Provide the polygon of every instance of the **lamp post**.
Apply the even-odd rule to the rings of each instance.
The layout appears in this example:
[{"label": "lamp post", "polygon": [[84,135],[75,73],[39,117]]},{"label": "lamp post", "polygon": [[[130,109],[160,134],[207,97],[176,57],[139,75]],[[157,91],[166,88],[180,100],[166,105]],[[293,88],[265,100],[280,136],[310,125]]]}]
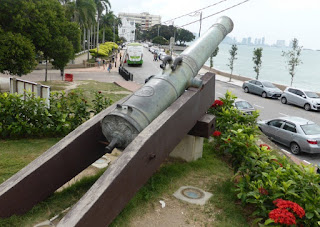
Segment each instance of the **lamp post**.
[{"label": "lamp post", "polygon": [[87,43],[87,61],[89,61],[89,49],[88,40],[85,40],[85,43]]}]

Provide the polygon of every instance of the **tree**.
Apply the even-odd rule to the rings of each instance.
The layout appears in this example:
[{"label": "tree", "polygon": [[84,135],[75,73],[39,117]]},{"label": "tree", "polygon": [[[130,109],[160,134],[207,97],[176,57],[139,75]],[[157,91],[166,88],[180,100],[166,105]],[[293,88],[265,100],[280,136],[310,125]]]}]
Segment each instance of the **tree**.
[{"label": "tree", "polygon": [[259,75],[262,62],[261,57],[262,59],[262,52],[263,48],[254,48],[253,54],[254,54],[253,58],[252,59],[254,63],[254,67],[253,67],[255,72],[256,72],[257,75],[256,76],[257,81],[259,76]]},{"label": "tree", "polygon": [[[70,56],[74,56],[74,50],[79,50],[79,26],[76,25],[68,21],[65,16],[65,11],[62,5],[57,0],[17,0],[13,1],[7,0],[2,0],[0,7],[0,26],[4,32],[11,32],[19,37],[22,42],[26,43],[26,46],[30,46],[26,40],[29,40],[34,46],[34,54],[25,54],[24,51],[17,51],[13,59],[24,59],[25,63],[30,63],[29,71],[31,66],[34,67],[34,57],[35,53],[43,53],[45,59],[49,59],[54,58],[57,62],[60,55],[56,55],[57,50],[52,47],[52,41],[57,39],[57,37],[65,37],[71,43],[73,50]],[[20,76],[28,71],[20,69]],[[12,56],[8,55],[3,57],[8,59]],[[15,73],[18,71],[11,71],[8,73]],[[69,4],[68,1],[64,1],[65,4]],[[10,62],[3,59],[2,62]],[[9,64],[6,68],[10,69]],[[21,36],[26,37],[23,40]],[[17,47],[21,47],[21,45],[17,45]]]},{"label": "tree", "polygon": [[231,72],[229,80],[230,83],[231,79],[231,75],[232,76],[234,61],[238,58],[234,57],[237,55],[237,51],[238,49],[236,44],[233,44],[230,50],[229,49],[230,57],[228,60],[229,60],[229,64],[226,65],[229,66],[229,67],[231,71]]},{"label": "tree", "polygon": [[97,44],[97,51],[99,51],[99,26],[100,18],[102,14],[103,10],[108,11],[108,5],[110,9],[111,7],[111,5],[109,1],[107,0],[95,0],[96,5],[97,9],[97,42],[96,40]]},{"label": "tree", "polygon": [[0,27],[0,73],[5,73],[22,76],[21,75],[29,73],[33,70],[36,65],[35,54],[35,48],[31,41],[27,38],[18,33],[7,32],[3,32]]},{"label": "tree", "polygon": [[168,39],[167,41],[164,37],[160,36],[155,37],[152,41],[152,43],[157,44],[163,45],[167,45],[168,43]]},{"label": "tree", "polygon": [[213,58],[216,57],[219,51],[219,47],[218,46],[212,54],[211,53],[210,60],[210,70],[211,72],[211,68],[213,67]]},{"label": "tree", "polygon": [[52,48],[51,52],[51,56],[54,60],[52,63],[52,65],[59,69],[60,69],[62,79],[63,79],[64,71],[64,69],[67,64],[70,60],[74,58],[74,50],[72,44],[73,43],[66,38],[68,37],[63,36],[59,36],[51,42],[51,48]]},{"label": "tree", "polygon": [[286,59],[286,62],[288,66],[289,73],[291,76],[291,82],[290,86],[292,86],[293,80],[296,72],[296,68],[298,65],[303,63],[300,59],[301,52],[303,47],[298,45],[298,41],[295,37],[292,41],[292,50],[286,51],[288,52],[282,51],[282,57],[283,55]]},{"label": "tree", "polygon": [[180,45],[186,43],[184,42],[189,42],[195,39],[195,36],[189,31],[185,29],[178,29],[176,40],[179,41]]}]

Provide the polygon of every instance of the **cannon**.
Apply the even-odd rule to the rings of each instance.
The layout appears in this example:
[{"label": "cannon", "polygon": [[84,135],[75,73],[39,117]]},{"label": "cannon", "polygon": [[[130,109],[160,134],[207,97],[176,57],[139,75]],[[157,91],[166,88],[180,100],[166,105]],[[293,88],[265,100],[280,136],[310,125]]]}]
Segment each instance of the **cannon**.
[{"label": "cannon", "polygon": [[145,128],[160,114],[184,93],[187,88],[192,87],[200,88],[202,85],[202,80],[195,78],[201,68],[227,34],[231,32],[233,28],[233,21],[229,18],[224,16],[219,18],[215,24],[200,38],[191,46],[184,51],[174,60],[170,57],[165,58],[161,67],[164,70],[149,80],[142,88],[137,91],[127,100],[121,104],[117,105],[115,110],[103,118],[102,123],[102,131],[109,144],[105,149],[109,154],[115,148],[125,149],[139,133]]},{"label": "cannon", "polygon": [[[31,163],[0,185],[0,217],[9,217],[15,214],[22,214],[31,209],[34,205],[48,197],[63,185],[105,154],[105,150],[110,151],[115,147],[124,149],[122,153],[118,158],[103,174],[88,191],[70,210],[63,219],[59,222],[58,226],[107,226],[121,211],[135,194],[153,174],[187,134],[205,137],[209,137],[214,129],[213,123],[203,120],[205,113],[211,105],[215,94],[215,76],[211,73],[207,73],[201,77],[194,78],[201,67],[222,40],[233,28],[233,22],[228,17],[222,17],[201,38],[174,60],[170,57],[166,58],[161,66],[162,72],[150,78],[144,86],[132,95],[124,98],[96,115],[69,134]],[[105,137],[110,143],[105,149]],[[198,132],[204,132],[208,130],[204,135]]]}]

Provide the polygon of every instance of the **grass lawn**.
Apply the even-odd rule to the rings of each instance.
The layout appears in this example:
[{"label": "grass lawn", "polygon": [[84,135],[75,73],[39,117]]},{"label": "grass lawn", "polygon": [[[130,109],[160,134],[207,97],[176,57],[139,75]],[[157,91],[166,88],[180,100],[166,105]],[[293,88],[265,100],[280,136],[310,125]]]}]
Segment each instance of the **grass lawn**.
[{"label": "grass lawn", "polygon": [[114,102],[115,102],[132,93],[132,92],[129,91],[112,83],[107,83],[96,81],[91,80],[88,80],[84,81],[77,81],[73,83],[68,82],[64,81],[46,81],[48,82],[40,81],[39,83],[50,86],[51,87],[51,91],[58,91],[67,90],[67,92],[71,92],[70,91],[75,89],[79,89],[83,90],[85,98],[88,102],[89,105],[92,105],[92,100],[96,99],[95,98],[95,94],[99,91],[107,98],[109,98]]},{"label": "grass lawn", "polygon": [[[244,209],[235,203],[236,197],[233,191],[233,184],[231,180],[233,175],[233,171],[225,162],[215,155],[212,145],[206,141],[204,147],[204,151],[203,158],[193,162],[187,163],[176,160],[168,160],[149,180],[140,190],[116,219],[111,226],[126,226],[136,218],[147,212],[148,208],[148,204],[153,203],[164,197],[172,197],[172,195],[180,186],[187,185],[198,186],[210,192],[214,195],[206,205],[202,208],[197,205],[186,205],[193,212],[190,218],[190,223],[197,223],[197,226],[248,226]],[[38,223],[51,218],[76,203],[98,178],[102,174],[104,169],[95,176],[84,178],[79,182],[66,189],[61,192],[57,192],[46,200],[38,204],[30,211],[24,215],[20,216],[14,216],[4,219],[0,219],[0,226],[32,226]],[[1,168],[0,179],[6,179],[12,175],[42,153],[49,147],[59,140],[55,139],[47,139],[11,141],[1,141],[1,160],[7,159],[0,163],[6,165]],[[205,183],[199,186],[199,181]],[[10,160],[11,164],[4,164]],[[210,221],[214,220],[213,224]]]},{"label": "grass lawn", "polygon": [[47,138],[43,139],[31,139],[9,140],[0,140],[0,183],[2,183],[11,176],[17,172],[36,158],[49,148],[60,140],[60,138]]}]

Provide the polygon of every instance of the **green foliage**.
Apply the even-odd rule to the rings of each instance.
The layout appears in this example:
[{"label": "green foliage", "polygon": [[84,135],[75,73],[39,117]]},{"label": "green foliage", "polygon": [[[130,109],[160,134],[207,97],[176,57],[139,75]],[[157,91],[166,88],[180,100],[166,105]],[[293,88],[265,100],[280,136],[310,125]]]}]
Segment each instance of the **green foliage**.
[{"label": "green foliage", "polygon": [[292,41],[292,50],[285,52],[286,51],[282,51],[282,57],[283,55],[286,59],[286,62],[288,66],[289,73],[291,76],[291,85],[292,87],[293,80],[295,75],[296,69],[299,64],[302,64],[300,57],[302,49],[302,48],[303,47],[298,45],[298,41],[295,37]]},{"label": "green foliage", "polygon": [[63,76],[63,71],[70,59],[73,59],[75,54],[74,51],[72,43],[66,38],[68,37],[60,36],[59,36],[51,42],[51,53],[50,55],[53,60],[52,65],[61,70]]},{"label": "green foliage", "polygon": [[104,97],[101,92],[100,90],[99,92],[95,93],[95,99],[93,101],[94,106],[93,107],[94,113],[97,114],[112,104],[112,100],[109,98]]},{"label": "green foliage", "polygon": [[231,71],[230,77],[229,81],[231,81],[231,77],[234,67],[234,62],[237,58],[236,59],[237,51],[238,49],[236,44],[233,44],[230,50],[229,49],[230,57],[228,60],[229,60],[229,64],[226,65],[229,66],[229,67]]},{"label": "green foliage", "polygon": [[306,212],[305,218],[296,221],[305,226],[315,226],[320,218],[320,188],[319,184],[320,180],[320,175],[316,173],[315,168],[311,166],[299,166],[294,164],[290,164],[285,157],[278,158],[269,150],[263,145],[260,149],[256,144],[257,128],[255,123],[259,114],[255,113],[251,116],[238,114],[232,104],[235,98],[231,93],[227,92],[224,98],[216,102],[207,112],[217,115],[216,126],[221,133],[215,133],[214,146],[220,153],[228,156],[236,173],[238,198],[244,203],[254,204],[257,210],[252,214],[261,218],[256,221],[262,221],[268,219],[269,212],[275,208],[273,201],[280,198],[294,202],[301,206]]},{"label": "green foliage", "polygon": [[181,29],[183,28],[179,29],[178,28],[176,40],[179,41],[180,45],[185,43],[186,42],[190,42],[195,39],[195,36],[189,31],[185,29]]},{"label": "green foliage", "polygon": [[[42,136],[63,136],[67,134],[89,119],[91,112],[88,102],[84,99],[83,90],[77,89],[67,94],[64,92],[52,92],[50,99],[50,108],[47,107],[45,100],[35,96],[31,93],[27,93],[26,100],[22,100],[21,95],[4,93],[0,93],[0,134],[1,138],[41,137]],[[94,113],[97,113],[111,104],[112,100],[97,96],[97,98],[93,101],[94,105]]]},{"label": "green foliage", "polygon": [[32,71],[36,65],[35,56],[35,48],[31,41],[27,38],[18,33],[17,34],[10,32],[3,32],[0,27],[0,73],[8,73],[13,75],[17,75],[22,76],[20,75],[26,74]]},{"label": "green foliage", "polygon": [[93,57],[103,56],[106,57],[110,55],[114,49],[118,49],[118,45],[116,43],[112,42],[106,42],[106,43],[99,45],[99,53],[97,53],[97,48],[91,49],[90,52]]},{"label": "green foliage", "polygon": [[219,47],[218,46],[212,54],[211,53],[210,60],[210,70],[213,66],[213,58],[216,57],[219,51]]},{"label": "green foliage", "polygon": [[[80,31],[78,25],[68,22],[65,17],[65,10],[57,0],[48,0],[44,1],[40,0],[17,0],[13,1],[7,0],[2,0],[0,6],[0,28],[2,28],[4,32],[12,32],[16,36],[13,43],[12,43],[13,39],[3,40],[12,44],[19,42],[16,48],[12,49],[16,51],[14,56],[9,54],[2,57],[2,68],[6,68],[10,74],[15,74],[20,75],[27,73],[36,66],[34,59],[35,53],[42,52],[45,58],[54,59],[59,63],[56,64],[58,68],[61,68],[62,62],[65,62],[66,57],[69,57],[68,61],[72,59],[75,51],[79,50],[79,37]],[[19,68],[12,68],[10,65],[10,61],[21,62],[23,59],[24,65]],[[72,45],[71,49],[65,40],[66,38]],[[65,51],[71,52],[66,55]],[[58,39],[62,44],[57,43]],[[29,42],[33,43],[32,47]],[[34,53],[28,53],[32,51]]]},{"label": "green foliage", "polygon": [[254,63],[254,70],[256,73],[257,74],[256,79],[258,80],[259,75],[262,62],[261,57],[262,59],[262,52],[263,48],[254,48],[253,54],[253,58],[252,59]]},{"label": "green foliage", "polygon": [[157,44],[163,45],[167,45],[168,43],[168,39],[167,41],[164,37],[160,36],[155,37],[152,41],[152,43]]}]

